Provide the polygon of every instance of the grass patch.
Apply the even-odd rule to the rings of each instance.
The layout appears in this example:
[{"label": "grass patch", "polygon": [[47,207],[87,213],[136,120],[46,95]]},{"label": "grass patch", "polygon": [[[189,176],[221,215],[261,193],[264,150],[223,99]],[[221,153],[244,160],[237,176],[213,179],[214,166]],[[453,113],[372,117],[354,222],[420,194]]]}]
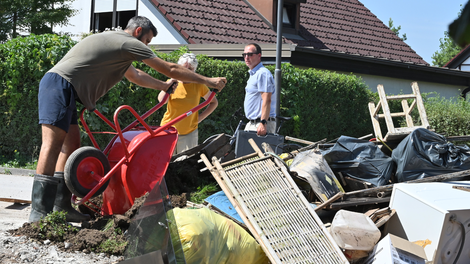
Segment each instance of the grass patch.
[{"label": "grass patch", "polygon": [[200,187],[198,187],[196,192],[191,193],[190,197],[190,201],[195,203],[200,204],[204,202],[204,199],[217,192],[220,191],[220,188],[217,183],[208,183],[210,184]]},{"label": "grass patch", "polygon": [[8,168],[20,168],[25,169],[36,170],[37,164],[37,159],[32,159],[29,155],[29,158],[27,155],[23,155],[19,152],[15,150],[13,154],[8,156],[4,155],[0,156],[0,166]]},{"label": "grass patch", "polygon": [[37,229],[39,237],[43,239],[48,239],[58,241],[65,241],[69,234],[75,234],[80,230],[73,226],[68,224],[66,220],[66,212],[52,212],[42,219],[33,225],[33,228]]}]

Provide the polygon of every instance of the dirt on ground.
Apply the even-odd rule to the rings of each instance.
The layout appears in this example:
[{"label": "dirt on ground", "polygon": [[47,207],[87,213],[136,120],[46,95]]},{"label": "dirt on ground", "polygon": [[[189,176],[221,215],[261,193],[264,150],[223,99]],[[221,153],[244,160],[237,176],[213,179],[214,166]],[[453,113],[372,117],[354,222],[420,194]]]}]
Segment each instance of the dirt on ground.
[{"label": "dirt on ground", "polygon": [[[123,255],[127,244],[126,237],[123,235],[130,226],[132,219],[138,212],[148,195],[148,194],[134,200],[134,205],[123,215],[119,215],[103,216],[82,205],[78,209],[78,211],[88,214],[92,217],[91,221],[82,223],[81,227],[75,227],[68,224],[64,221],[65,225],[60,227],[43,220],[33,223],[25,223],[22,227],[10,231],[11,234],[17,236],[26,236],[32,239],[40,241],[49,240],[52,245],[56,245],[58,249],[68,252],[72,252],[79,251],[87,253],[93,252],[98,253],[105,253],[115,255]],[[165,180],[170,196],[170,200],[173,207],[184,208],[190,197],[190,193],[196,191],[197,187],[215,180],[212,177],[209,172],[201,173],[200,166],[197,162],[196,158],[190,158],[183,161],[170,163],[165,176]],[[100,196],[90,199],[91,202],[100,208],[102,204],[102,197]]]}]

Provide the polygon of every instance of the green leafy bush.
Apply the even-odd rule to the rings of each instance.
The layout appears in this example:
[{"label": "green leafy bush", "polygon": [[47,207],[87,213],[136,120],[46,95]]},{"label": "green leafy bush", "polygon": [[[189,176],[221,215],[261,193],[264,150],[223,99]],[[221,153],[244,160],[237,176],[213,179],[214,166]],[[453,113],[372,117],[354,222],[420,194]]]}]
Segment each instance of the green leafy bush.
[{"label": "green leafy bush", "polygon": [[312,69],[298,69],[289,64],[282,64],[281,115],[294,117],[294,122],[287,122],[283,134],[311,141],[316,141],[326,138],[330,140],[338,137],[344,135],[355,137],[363,136],[373,132],[368,110],[368,102],[373,100],[373,94],[367,87],[361,79],[351,74],[348,75],[331,72]]},{"label": "green leafy bush", "polygon": [[39,148],[41,141],[41,132],[39,124],[38,126],[37,98],[39,83],[44,74],[58,62],[75,43],[69,37],[46,34],[47,35],[33,35],[23,38],[16,38],[0,45],[0,124],[0,154],[8,156],[14,153],[20,153],[31,157],[38,155]]},{"label": "green leafy bush", "polygon": [[470,102],[460,97],[458,98],[446,99],[438,95],[425,98],[424,103],[430,126],[437,132],[449,136],[455,136],[470,135]]}]

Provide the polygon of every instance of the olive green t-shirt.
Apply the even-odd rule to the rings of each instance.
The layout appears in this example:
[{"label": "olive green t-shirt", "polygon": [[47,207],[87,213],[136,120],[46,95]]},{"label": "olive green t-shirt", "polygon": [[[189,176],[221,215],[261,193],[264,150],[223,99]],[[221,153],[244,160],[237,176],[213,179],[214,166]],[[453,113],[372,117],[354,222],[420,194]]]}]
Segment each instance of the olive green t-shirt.
[{"label": "olive green t-shirt", "polygon": [[77,43],[49,72],[57,73],[73,85],[77,93],[80,100],[89,111],[94,110],[98,99],[104,95],[116,84],[122,79],[125,73],[133,61],[139,61],[150,58],[156,57],[153,51],[138,39],[123,31],[110,31],[89,36]]}]

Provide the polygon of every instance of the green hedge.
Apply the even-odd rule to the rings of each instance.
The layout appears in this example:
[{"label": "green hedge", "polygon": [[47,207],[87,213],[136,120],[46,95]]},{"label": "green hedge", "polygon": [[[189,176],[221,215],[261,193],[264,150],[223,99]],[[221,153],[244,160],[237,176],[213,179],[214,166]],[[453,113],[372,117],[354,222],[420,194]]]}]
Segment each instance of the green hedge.
[{"label": "green hedge", "polygon": [[[287,63],[282,65],[281,116],[294,116],[294,121],[288,121],[281,130],[281,134],[316,142],[324,138],[333,139],[343,135],[359,137],[373,132],[366,104],[375,96],[367,88],[361,79],[354,76],[310,69],[298,69]],[[3,125],[0,129],[0,154],[5,157],[19,152],[36,158],[40,147],[40,127],[37,123],[37,95],[39,82],[43,75],[76,43],[67,37],[49,35],[33,36],[15,39],[0,46],[1,67],[0,72],[0,94],[1,120]],[[213,59],[203,55],[198,55],[199,64],[197,72],[206,76],[226,76],[228,81],[223,91],[217,94],[219,105],[215,112],[199,126],[199,137],[201,142],[210,135],[221,133],[233,134],[231,128],[236,126],[237,120],[233,119],[232,114],[243,105],[245,85],[248,77],[247,68],[243,61],[232,62]],[[130,105],[141,115],[157,103],[158,91],[144,88],[135,85],[124,79],[97,102],[97,109],[111,120],[116,108],[122,105]],[[109,131],[108,125],[95,115],[85,111],[85,118],[92,131]],[[186,46],[169,54],[156,52],[159,57],[168,61],[176,62],[180,55],[188,50]],[[134,63],[135,67],[142,69],[158,79],[165,80],[169,78],[141,63]],[[146,120],[151,125],[158,125],[166,107],[166,105]],[[128,111],[122,111],[119,118],[122,128],[135,119]],[[109,141],[109,135],[95,135],[102,149]],[[91,145],[86,133],[82,133],[82,145]],[[268,64],[267,68],[274,72],[274,66]]]},{"label": "green hedge", "polygon": [[432,128],[437,132],[449,136],[453,136],[470,135],[470,102],[461,97],[449,99],[446,99],[438,95],[430,94],[424,99],[424,104],[430,127]]},{"label": "green hedge", "polygon": [[38,86],[42,77],[54,64],[58,62],[75,43],[69,37],[52,35],[41,35],[22,38],[16,38],[0,45],[0,148],[0,153],[2,156],[11,155],[16,151],[29,156],[37,156],[38,154],[41,141],[41,135],[40,128],[38,124],[37,102]]}]

